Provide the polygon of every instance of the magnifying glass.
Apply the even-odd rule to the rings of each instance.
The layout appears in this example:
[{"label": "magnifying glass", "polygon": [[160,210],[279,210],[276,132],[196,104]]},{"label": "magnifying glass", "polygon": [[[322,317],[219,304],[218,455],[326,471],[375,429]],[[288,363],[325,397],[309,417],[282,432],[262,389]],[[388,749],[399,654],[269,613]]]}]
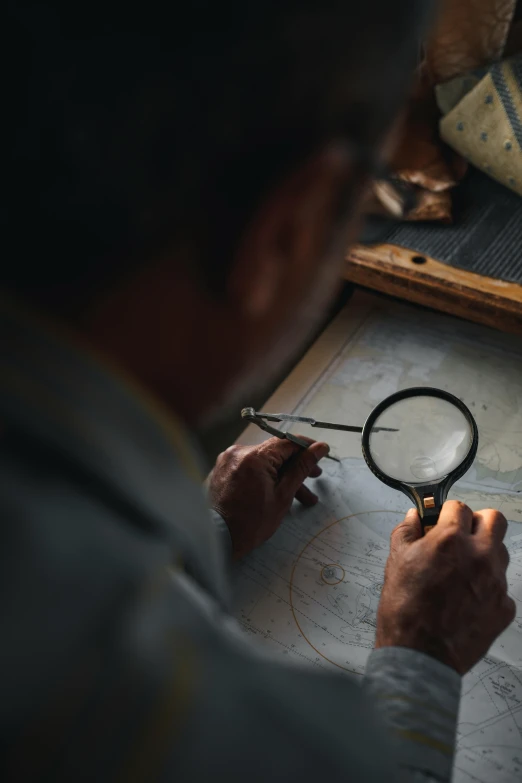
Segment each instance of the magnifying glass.
[{"label": "magnifying glass", "polygon": [[436,524],[449,490],[453,485],[470,467],[476,455],[478,446],[478,430],[473,415],[462,401],[446,391],[428,387],[414,387],[396,393],[382,401],[372,412],[365,423],[362,435],[362,449],[366,463],[376,477],[389,486],[406,494],[417,507],[425,534]]}]

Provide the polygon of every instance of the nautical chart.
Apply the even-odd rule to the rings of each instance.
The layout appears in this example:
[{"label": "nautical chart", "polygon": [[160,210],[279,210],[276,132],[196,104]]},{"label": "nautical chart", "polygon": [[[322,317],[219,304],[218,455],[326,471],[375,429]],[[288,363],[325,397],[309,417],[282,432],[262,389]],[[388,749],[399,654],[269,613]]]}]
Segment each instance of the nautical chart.
[{"label": "nautical chart", "polygon": [[[369,296],[358,296],[329,329],[265,408],[354,423],[362,423],[374,405],[389,394],[411,385],[438,386],[460,396],[475,414],[480,434],[479,452],[471,471],[451,490],[450,497],[463,500],[473,508],[498,507],[510,521],[506,542],[511,558],[508,575],[510,591],[519,608],[517,619],[463,682],[454,782],[512,783],[522,780],[522,351],[516,340],[480,327]],[[277,535],[243,562],[237,574],[236,614],[246,633],[256,636],[268,651],[298,665],[331,668],[351,676],[362,674],[373,643],[377,610],[391,530],[411,504],[403,495],[383,485],[370,473],[361,457],[359,436],[329,431],[332,452],[341,459],[341,464],[325,460],[323,476],[312,483],[319,497],[318,506],[306,510],[295,504]],[[300,433],[318,437],[317,430],[299,426]],[[249,429],[243,441],[250,442],[259,435]]]}]

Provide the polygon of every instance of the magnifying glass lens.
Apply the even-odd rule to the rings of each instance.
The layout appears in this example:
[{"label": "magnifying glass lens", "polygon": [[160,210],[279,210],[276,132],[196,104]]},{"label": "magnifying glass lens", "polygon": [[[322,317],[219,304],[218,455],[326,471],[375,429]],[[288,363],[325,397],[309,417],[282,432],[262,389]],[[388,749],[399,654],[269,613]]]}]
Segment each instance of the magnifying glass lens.
[{"label": "magnifying glass lens", "polygon": [[423,483],[435,482],[447,476],[464,462],[473,445],[473,431],[470,423],[462,411],[455,405],[443,398],[425,395],[408,397],[393,403],[382,412],[373,423],[374,428],[384,427],[396,430],[395,432],[370,432],[369,453],[380,471],[391,478],[411,485]]}]

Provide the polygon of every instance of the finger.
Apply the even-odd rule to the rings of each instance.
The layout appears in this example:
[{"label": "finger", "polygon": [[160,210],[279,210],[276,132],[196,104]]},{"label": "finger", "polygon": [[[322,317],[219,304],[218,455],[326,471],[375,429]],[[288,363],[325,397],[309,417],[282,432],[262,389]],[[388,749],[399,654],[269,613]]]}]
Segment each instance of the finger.
[{"label": "finger", "polygon": [[514,600],[507,594],[503,603],[502,609],[502,613],[505,623],[505,628],[511,624],[514,620],[517,615],[517,606]]},{"label": "finger", "polygon": [[498,584],[502,592],[506,595],[507,595],[508,589],[509,589],[507,580],[507,576],[506,571],[501,570],[500,574],[497,574],[497,576]]},{"label": "finger", "polygon": [[311,471],[309,475],[310,478],[317,478],[321,476],[323,471],[321,467],[317,465],[311,470]]},{"label": "finger", "polygon": [[480,537],[486,537],[500,544],[503,540],[507,531],[507,521],[504,515],[499,511],[492,509],[485,509],[473,514],[473,530],[474,534]]},{"label": "finger", "polygon": [[[288,445],[299,447],[294,442],[285,438],[281,438],[274,436],[267,439],[260,444],[260,448],[274,447],[278,448],[283,444]],[[315,440],[309,437],[302,435],[298,433],[289,433],[305,441],[310,445],[316,442]]]},{"label": "finger", "polygon": [[505,544],[501,544],[499,552],[499,557],[502,569],[506,572],[509,565],[510,557],[509,553]]},{"label": "finger", "polygon": [[287,439],[282,439],[274,436],[261,443],[257,448],[260,454],[264,455],[276,460],[281,463],[290,458],[291,456],[299,451],[300,447]]},{"label": "finger", "polygon": [[256,448],[254,447],[242,447],[237,444],[233,444],[224,451],[219,454],[216,460],[216,465],[220,466],[224,463],[228,462],[232,459],[237,458],[240,454],[244,453],[249,450]]},{"label": "finger", "polygon": [[392,532],[391,537],[393,547],[407,545],[412,543],[422,537],[422,528],[420,518],[416,508],[412,508],[407,513],[403,521],[396,526]]},{"label": "finger", "polygon": [[295,498],[305,507],[310,507],[314,505],[318,502],[318,497],[304,484],[299,488],[295,494]]},{"label": "finger", "polygon": [[[268,439],[258,446],[259,453],[269,459],[274,467],[279,468],[285,462],[293,456],[303,450],[303,447],[286,438],[279,438],[275,436]],[[313,439],[300,435],[296,435],[308,444],[312,445],[315,441]]]},{"label": "finger", "polygon": [[309,476],[313,469],[317,466],[317,462],[328,454],[329,448],[327,444],[314,441],[308,449],[304,449],[291,460],[285,468],[282,473],[279,484],[280,491],[284,494],[290,497],[294,497],[300,487]]},{"label": "finger", "polygon": [[293,434],[297,437],[311,445],[317,441],[307,436],[302,435],[299,433],[291,433]]},{"label": "finger", "polygon": [[439,530],[445,527],[455,527],[466,533],[471,533],[473,525],[473,513],[469,507],[460,501],[447,501],[443,506],[438,521],[437,526]]}]

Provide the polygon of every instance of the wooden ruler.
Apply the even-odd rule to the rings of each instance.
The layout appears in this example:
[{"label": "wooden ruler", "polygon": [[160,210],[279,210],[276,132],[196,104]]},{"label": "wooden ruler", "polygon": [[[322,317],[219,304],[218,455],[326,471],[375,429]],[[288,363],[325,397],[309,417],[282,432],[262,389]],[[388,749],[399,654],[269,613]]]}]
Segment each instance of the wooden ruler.
[{"label": "wooden ruler", "polygon": [[439,262],[427,256],[390,244],[382,244],[371,247],[356,245],[348,254],[344,269],[344,278],[359,285],[460,317],[508,332],[522,335],[522,286],[483,276]]}]

